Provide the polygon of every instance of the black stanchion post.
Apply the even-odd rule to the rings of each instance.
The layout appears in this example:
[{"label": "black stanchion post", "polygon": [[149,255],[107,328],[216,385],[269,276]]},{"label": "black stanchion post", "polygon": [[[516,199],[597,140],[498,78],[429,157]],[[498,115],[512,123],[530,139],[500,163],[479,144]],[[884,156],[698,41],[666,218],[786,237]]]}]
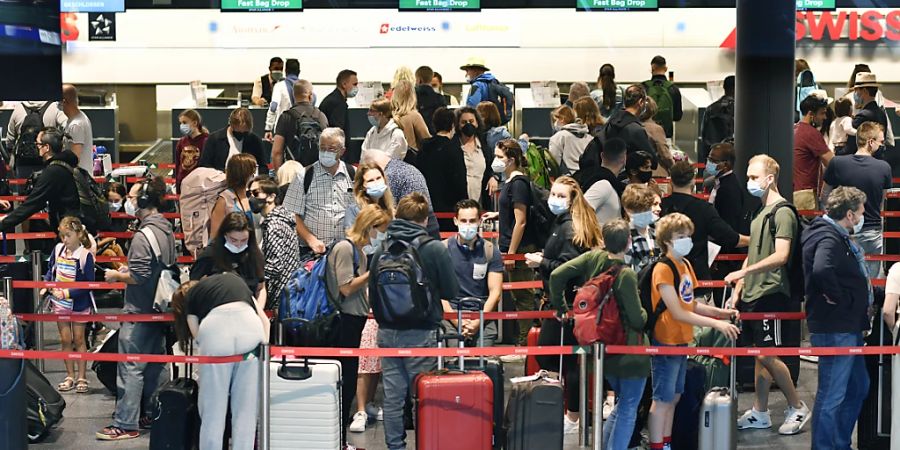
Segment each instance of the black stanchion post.
[{"label": "black stanchion post", "polygon": [[258,442],[260,450],[269,450],[270,446],[269,441],[270,421],[270,365],[271,357],[269,344],[260,344],[259,357],[260,361],[259,370],[260,380],[259,384],[260,388],[259,415],[260,419],[258,427]]},{"label": "black stanchion post", "polygon": [[[32,270],[32,279],[37,282],[42,281],[41,278],[42,269],[41,264],[41,252],[38,250],[33,250],[31,254]],[[33,322],[35,329],[35,346],[37,350],[44,350],[44,329],[43,322]],[[35,313],[41,313],[40,309],[41,303],[40,288],[33,288],[33,304]],[[45,363],[44,359],[36,359],[38,370],[43,373],[45,370]]]},{"label": "black stanchion post", "polygon": [[587,412],[588,407],[587,403],[588,383],[587,358],[587,354],[581,353],[579,356],[579,373],[580,377],[579,404],[579,446],[586,449],[590,444],[589,428],[587,424]]}]

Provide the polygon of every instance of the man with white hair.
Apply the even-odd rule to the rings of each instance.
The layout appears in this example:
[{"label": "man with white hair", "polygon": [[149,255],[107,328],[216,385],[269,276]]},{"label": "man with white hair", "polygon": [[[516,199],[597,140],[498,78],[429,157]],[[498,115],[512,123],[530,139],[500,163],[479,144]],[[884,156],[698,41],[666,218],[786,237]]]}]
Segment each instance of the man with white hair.
[{"label": "man with white hair", "polygon": [[355,172],[354,168],[340,160],[346,151],[344,131],[339,128],[332,127],[323,130],[319,140],[318,161],[308,168],[303,175],[295,178],[288,189],[284,202],[284,207],[296,215],[296,228],[301,241],[301,255],[320,254],[324,253],[328,244],[344,237],[344,217],[348,205],[354,201],[352,189]]},{"label": "man with white hair", "polygon": [[[327,116],[312,104],[313,86],[308,80],[300,79],[293,84],[294,106],[287,110],[278,118],[272,148],[272,161],[274,169],[278,170],[286,159],[298,160],[303,166],[308,166],[316,161],[318,157],[318,138],[322,131],[329,126]],[[285,149],[289,152],[290,157],[285,159]]]}]

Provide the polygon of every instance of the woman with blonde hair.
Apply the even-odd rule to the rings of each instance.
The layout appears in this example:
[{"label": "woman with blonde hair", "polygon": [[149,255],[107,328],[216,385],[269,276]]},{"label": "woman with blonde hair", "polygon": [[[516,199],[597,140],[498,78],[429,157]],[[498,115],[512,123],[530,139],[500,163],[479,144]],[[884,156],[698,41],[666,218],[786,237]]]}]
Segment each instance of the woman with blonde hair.
[{"label": "woman with blonde hair", "polygon": [[[346,231],[346,239],[337,242],[332,248],[328,257],[325,277],[329,296],[340,305],[340,332],[333,346],[339,348],[359,348],[369,312],[367,293],[366,287],[369,279],[367,257],[373,254],[385,238],[388,225],[391,220],[391,213],[371,203],[362,208],[351,228]],[[350,424],[351,402],[357,395],[359,359],[355,357],[339,358],[342,365],[342,405],[344,430],[349,427],[352,431],[363,431],[367,422],[365,407],[368,398],[363,397]],[[368,391],[364,388],[362,394],[368,396]]]},{"label": "woman with blonde hair", "polygon": [[[549,280],[554,269],[590,250],[603,245],[601,230],[593,209],[586,201],[577,181],[568,176],[563,176],[555,180],[551,188],[548,203],[550,211],[557,216],[543,252],[529,253],[525,255],[527,266],[538,270],[542,278],[545,291],[549,293]],[[564,358],[562,372],[566,379],[565,385],[568,398],[566,416],[564,421],[566,433],[576,432],[578,428],[578,381],[577,358]],[[542,325],[537,345],[559,345],[561,332],[564,336],[564,345],[576,345],[572,324],[563,325],[556,319],[545,319]],[[559,371],[559,359],[552,357],[538,357],[538,364],[545,370]],[[565,290],[565,300],[569,306],[574,300],[576,286],[573,281]]]},{"label": "woman with blonde hair", "polygon": [[390,85],[390,89],[385,94],[385,99],[391,100],[394,94],[394,90],[401,81],[407,81],[411,83],[414,87],[416,83],[414,73],[409,67],[405,66],[399,66],[395,71],[392,81]]},{"label": "woman with blonde hair", "polygon": [[367,118],[372,126],[367,133],[362,145],[362,153],[361,160],[367,160],[366,153],[372,151],[377,151],[388,154],[391,158],[401,160],[405,158],[408,148],[408,142],[403,131],[397,124],[393,117],[393,111],[391,101],[383,99],[373,102],[368,111]]},{"label": "woman with blonde hair", "polygon": [[355,222],[360,211],[368,205],[377,205],[392,217],[394,212],[395,204],[385,173],[379,165],[371,163],[361,163],[356,170],[353,186],[353,196],[355,201],[348,206],[345,214],[344,223],[345,229],[351,229]]},{"label": "woman with blonde hair", "polygon": [[408,144],[418,150],[422,148],[424,140],[432,137],[425,121],[417,109],[417,99],[413,84],[406,80],[400,80],[394,88],[394,94],[391,99],[391,105],[393,118],[398,127],[403,131],[406,140]]}]

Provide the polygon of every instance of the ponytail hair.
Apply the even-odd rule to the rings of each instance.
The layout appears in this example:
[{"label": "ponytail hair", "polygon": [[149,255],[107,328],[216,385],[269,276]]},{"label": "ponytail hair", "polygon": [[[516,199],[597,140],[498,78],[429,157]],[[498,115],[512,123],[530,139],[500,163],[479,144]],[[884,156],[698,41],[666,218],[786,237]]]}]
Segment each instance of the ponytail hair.
[{"label": "ponytail hair", "polygon": [[598,81],[601,87],[602,93],[602,104],[606,110],[611,110],[615,105],[617,93],[617,87],[615,83],[615,70],[613,66],[607,63],[600,67]]},{"label": "ponytail hair", "polygon": [[76,233],[82,245],[88,250],[91,246],[90,238],[85,227],[79,218],[68,216],[62,219],[59,225],[58,229],[60,233],[68,231]]},{"label": "ponytail hair", "polygon": [[554,184],[560,184],[568,186],[570,190],[569,198],[570,202],[570,213],[572,217],[573,229],[573,243],[580,248],[590,249],[602,247],[603,243],[601,229],[594,210],[585,199],[582,191],[577,181],[573,178],[569,176],[563,176],[555,179]]}]

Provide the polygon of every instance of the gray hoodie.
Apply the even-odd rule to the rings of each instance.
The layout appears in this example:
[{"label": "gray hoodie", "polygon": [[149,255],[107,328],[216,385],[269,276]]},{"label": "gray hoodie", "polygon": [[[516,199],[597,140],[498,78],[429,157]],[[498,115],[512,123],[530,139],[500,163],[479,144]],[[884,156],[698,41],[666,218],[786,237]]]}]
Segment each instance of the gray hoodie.
[{"label": "gray hoodie", "polygon": [[[124,313],[153,313],[154,298],[158,281],[163,268],[160,259],[167,265],[174,264],[176,259],[175,243],[172,224],[159,213],[154,213],[142,218],[138,229],[149,227],[156,237],[162,254],[162,258],[157,258],[153,253],[150,243],[142,233],[136,232],[132,240],[128,255],[128,266],[132,278],[137,284],[127,284],[125,294],[125,305],[123,309]],[[140,219],[146,213],[142,209],[137,214]]]},{"label": "gray hoodie", "polygon": [[561,174],[566,175],[572,174],[579,170],[579,160],[585,149],[593,138],[586,125],[577,122],[565,125],[557,132],[552,136],[549,142],[549,150],[560,166]]}]

